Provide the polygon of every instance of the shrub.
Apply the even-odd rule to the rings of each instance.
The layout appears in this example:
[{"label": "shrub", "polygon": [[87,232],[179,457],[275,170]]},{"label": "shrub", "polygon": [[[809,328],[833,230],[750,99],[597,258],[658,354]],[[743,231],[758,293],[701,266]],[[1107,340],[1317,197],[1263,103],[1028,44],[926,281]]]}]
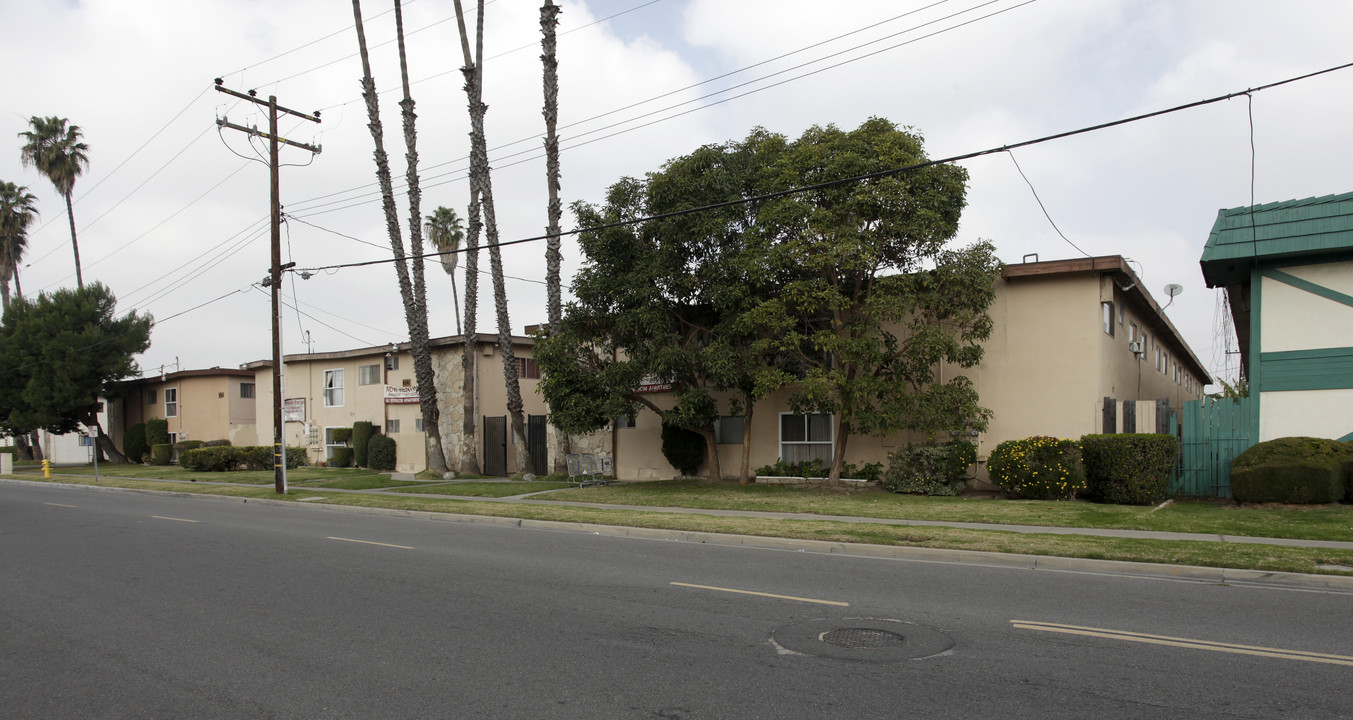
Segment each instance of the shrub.
[{"label": "shrub", "polygon": [[148,446],[169,443],[169,436],[167,428],[167,420],[151,418],[145,422],[145,439]]},{"label": "shrub", "polygon": [[348,447],[332,447],[332,455],[327,464],[332,467],[346,468],[351,466],[353,454],[352,448]]},{"label": "shrub", "polygon": [[1348,444],[1326,439],[1306,437],[1287,437],[1256,444],[1235,458],[1231,470],[1231,488],[1233,497],[1240,502],[1277,502],[1298,504],[1335,502],[1347,494],[1349,481],[1347,475],[1353,455]]},{"label": "shrub", "polygon": [[338,427],[336,428],[332,428],[331,435],[334,442],[338,444],[347,443],[352,439],[353,429],[349,427]]},{"label": "shrub", "polygon": [[889,468],[882,481],[883,487],[893,492],[945,496],[953,496],[961,494],[964,488],[969,466],[976,461],[976,447],[972,442],[956,441],[945,444],[921,444],[898,449],[889,455]]},{"label": "shrub", "polygon": [[204,443],[203,441],[195,440],[183,440],[175,443],[173,445],[175,453],[181,456],[184,452],[202,447]]},{"label": "shrub", "polygon": [[152,465],[162,466],[169,465],[172,457],[172,445],[165,443],[151,444],[151,452],[150,456]]},{"label": "shrub", "polygon": [[1006,441],[997,446],[989,456],[988,468],[991,481],[1016,497],[1031,499],[1073,499],[1086,485],[1079,444],[1075,441],[1042,436]]},{"label": "shrub", "polygon": [[368,444],[373,432],[373,424],[368,421],[356,421],[352,428],[351,438],[353,450],[354,462],[359,467],[368,467]]},{"label": "shrub", "polygon": [[215,447],[232,446],[233,444],[229,439],[220,439],[218,440],[211,440],[203,443],[203,447]]},{"label": "shrub", "polygon": [[699,469],[705,458],[706,452],[705,438],[697,433],[674,425],[663,424],[661,433],[662,443],[662,453],[669,463],[683,475],[688,476],[694,475]]},{"label": "shrub", "polygon": [[123,452],[129,461],[135,463],[143,462],[148,450],[146,423],[137,423],[128,427],[123,438]]},{"label": "shrub", "polygon": [[841,477],[844,478],[866,480],[870,482],[879,482],[883,467],[882,463],[866,463],[860,466],[848,462],[843,464]]},{"label": "shrub", "polygon": [[787,463],[778,457],[775,463],[759,467],[756,471],[757,476],[777,477],[827,478],[828,470],[824,468],[822,462],[816,459],[793,464]]},{"label": "shrub", "polygon": [[367,444],[367,457],[370,469],[384,471],[391,471],[395,469],[396,463],[397,443],[392,437],[377,433],[372,435]]},{"label": "shrub", "polygon": [[1081,437],[1081,444],[1088,494],[1094,500],[1107,503],[1144,505],[1161,503],[1167,497],[1171,473],[1176,461],[1178,442],[1172,434],[1092,434]]},{"label": "shrub", "polygon": [[181,466],[186,469],[201,472],[221,472],[234,470],[238,465],[242,456],[241,449],[228,446],[205,446],[201,448],[189,450],[181,454],[179,460]]}]

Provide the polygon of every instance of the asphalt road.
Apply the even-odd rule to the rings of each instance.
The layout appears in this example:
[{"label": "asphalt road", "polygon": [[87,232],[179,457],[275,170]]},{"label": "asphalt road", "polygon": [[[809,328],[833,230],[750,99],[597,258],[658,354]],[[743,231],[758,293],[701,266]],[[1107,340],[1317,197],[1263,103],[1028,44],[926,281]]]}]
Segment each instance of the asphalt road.
[{"label": "asphalt road", "polygon": [[621,538],[591,533],[425,520],[311,507],[54,487],[0,486],[0,716],[17,718],[1353,718],[1353,595],[1090,574],[974,566]]}]

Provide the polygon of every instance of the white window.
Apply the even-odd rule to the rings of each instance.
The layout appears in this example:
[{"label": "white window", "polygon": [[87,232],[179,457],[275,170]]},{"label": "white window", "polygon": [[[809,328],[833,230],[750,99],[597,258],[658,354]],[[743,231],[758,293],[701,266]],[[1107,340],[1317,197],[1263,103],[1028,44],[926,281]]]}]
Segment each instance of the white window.
[{"label": "white window", "polygon": [[415,432],[424,432],[424,422],[422,418],[415,418]]},{"label": "white window", "polygon": [[615,428],[619,429],[634,428],[636,421],[636,416],[632,414],[618,416],[614,423]]},{"label": "white window", "polygon": [[1114,310],[1114,304],[1111,302],[1102,302],[1102,326],[1105,333],[1112,337],[1115,335]]},{"label": "white window", "polygon": [[788,413],[780,413],[780,459],[789,464],[796,464],[816,459],[826,465],[832,462],[833,439],[833,415],[817,414],[804,415]]},{"label": "white window", "polygon": [[375,364],[358,366],[359,381],[359,385],[373,385],[382,383],[381,364]]},{"label": "white window", "polygon": [[1136,322],[1130,322],[1128,330],[1128,339],[1129,343],[1140,341],[1138,329]]},{"label": "white window", "polygon": [[328,461],[332,460],[335,448],[344,447],[348,447],[347,443],[337,442],[334,436],[334,431],[344,429],[341,425],[334,427],[324,427],[325,460]]},{"label": "white window", "polygon": [[344,369],[334,369],[324,371],[324,381],[323,390],[325,407],[340,407],[344,405]]},{"label": "white window", "polygon": [[389,370],[399,370],[399,356],[391,354],[386,357],[385,361],[386,369]]},{"label": "white window", "polygon": [[400,433],[400,419],[391,419],[387,421],[387,434],[395,434]]},{"label": "white window", "polygon": [[518,375],[520,379],[540,379],[541,375],[537,361],[533,358],[529,358],[517,357],[516,362]]},{"label": "white window", "polygon": [[255,383],[250,383],[242,382],[240,385],[240,398],[245,399],[254,399],[256,395],[255,394],[256,387]]},{"label": "white window", "polygon": [[177,417],[178,413],[177,392],[177,388],[165,388],[164,392],[165,410],[165,418]]},{"label": "white window", "polygon": [[721,416],[715,424],[715,431],[717,444],[742,444],[744,432],[744,416]]},{"label": "white window", "polygon": [[1170,370],[1170,358],[1168,353],[1163,353],[1163,363],[1162,372],[1168,377]]}]

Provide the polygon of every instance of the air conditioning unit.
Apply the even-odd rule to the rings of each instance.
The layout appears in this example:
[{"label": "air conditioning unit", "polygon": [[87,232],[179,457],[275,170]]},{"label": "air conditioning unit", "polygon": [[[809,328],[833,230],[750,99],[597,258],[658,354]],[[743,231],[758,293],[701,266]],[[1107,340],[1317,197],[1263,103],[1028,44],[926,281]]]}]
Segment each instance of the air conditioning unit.
[{"label": "air conditioning unit", "polygon": [[1141,342],[1137,341],[1129,342],[1128,346],[1131,353],[1140,355],[1145,353]]}]

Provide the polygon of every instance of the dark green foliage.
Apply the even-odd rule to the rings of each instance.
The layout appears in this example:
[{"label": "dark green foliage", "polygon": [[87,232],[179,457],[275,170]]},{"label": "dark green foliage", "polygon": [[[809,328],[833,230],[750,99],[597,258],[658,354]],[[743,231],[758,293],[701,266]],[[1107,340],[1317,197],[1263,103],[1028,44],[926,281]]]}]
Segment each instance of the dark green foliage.
[{"label": "dark green foliage", "polygon": [[1348,494],[1350,481],[1348,477],[1353,460],[1353,445],[1327,439],[1307,437],[1286,437],[1256,444],[1236,457],[1231,467],[1231,488],[1233,497],[1240,502],[1278,502],[1299,504],[1335,502]]},{"label": "dark green foliage", "polygon": [[354,453],[354,461],[357,467],[368,467],[368,443],[373,433],[373,424],[368,421],[356,421],[352,428],[351,440]]},{"label": "dark green foliage", "polygon": [[[187,451],[180,456],[180,465],[186,469],[204,472],[221,472],[239,470],[274,470],[273,448],[268,446],[249,446],[235,447],[228,445],[213,445],[207,444],[200,448]],[[292,469],[306,465],[305,449],[297,447],[286,447],[287,468]]]},{"label": "dark green foliage", "polygon": [[6,446],[0,447],[0,454],[7,454],[16,455],[18,448],[12,445],[10,446]]},{"label": "dark green foliage", "polygon": [[397,448],[396,440],[386,435],[377,433],[372,435],[367,445],[369,467],[374,470],[385,471],[392,471],[396,468]]},{"label": "dark green foliage", "polygon": [[696,473],[705,457],[706,447],[705,438],[687,429],[664,423],[662,427],[662,453],[667,460],[681,475],[691,476]]},{"label": "dark green foliage", "polygon": [[1003,488],[1011,495],[1025,499],[1072,499],[1087,486],[1079,443],[1073,440],[1065,440],[1044,436],[1037,436],[1028,438],[1003,442],[992,451],[988,459],[989,481]]},{"label": "dark green foliage", "polygon": [[860,466],[848,462],[843,464],[842,469],[842,478],[850,479],[865,480],[872,482],[880,482],[883,465],[880,463],[866,463]]},{"label": "dark green foliage", "polygon": [[1232,495],[1238,502],[1255,503],[1272,502],[1294,504],[1320,504],[1336,502],[1344,494],[1345,486],[1341,468],[1332,464],[1313,462],[1285,461],[1236,469],[1233,465],[1230,477]]},{"label": "dark green foliage", "polygon": [[332,438],[335,443],[347,443],[352,439],[353,429],[348,427],[332,428]]},{"label": "dark green foliage", "polygon": [[818,459],[796,463],[787,463],[778,457],[775,463],[759,467],[756,471],[757,476],[764,477],[795,477],[823,479],[828,476],[828,471]]},{"label": "dark green foliage", "polygon": [[334,447],[332,456],[328,462],[328,466],[333,467],[345,468],[351,466],[353,453],[352,448],[346,447]]},{"label": "dark green foliage", "polygon": [[153,418],[146,421],[145,426],[145,442],[149,446],[169,443],[169,434],[167,428],[167,420],[157,418]]},{"label": "dark green foliage", "polygon": [[947,444],[921,444],[899,449],[889,454],[889,467],[881,482],[884,488],[896,493],[912,493],[941,496],[954,496],[962,494],[968,474],[968,469],[977,459],[976,445],[965,441],[955,441]]},{"label": "dark green foliage", "polygon": [[145,423],[137,423],[128,427],[123,437],[123,451],[129,462],[136,463],[143,462],[149,449],[149,445],[147,441],[147,427]]},{"label": "dark green foliage", "polygon": [[115,384],[138,374],[132,358],[149,347],[150,316],[133,312],[118,316],[114,294],[100,283],[92,283],[81,289],[63,289],[29,298],[14,298],[0,323],[0,366],[7,370],[0,374],[0,434],[13,435],[41,429],[60,434],[95,425],[99,394],[114,392]]},{"label": "dark green foliage", "polygon": [[204,445],[204,441],[196,440],[182,440],[173,444],[174,449],[176,454],[181,455],[186,451],[199,448]]},{"label": "dark green foliage", "polygon": [[1086,476],[1088,496],[1095,501],[1108,503],[1146,505],[1159,503],[1165,500],[1168,492],[1170,476],[1177,458],[1178,440],[1171,434],[1092,434],[1081,437],[1081,446]]},{"label": "dark green foliage", "polygon": [[233,444],[229,439],[219,439],[217,440],[212,440],[206,441],[203,445],[203,447],[213,447],[232,446]]},{"label": "dark green foliage", "polygon": [[169,465],[171,461],[173,446],[167,443],[151,444],[151,449],[150,460],[152,465],[162,466]]}]

